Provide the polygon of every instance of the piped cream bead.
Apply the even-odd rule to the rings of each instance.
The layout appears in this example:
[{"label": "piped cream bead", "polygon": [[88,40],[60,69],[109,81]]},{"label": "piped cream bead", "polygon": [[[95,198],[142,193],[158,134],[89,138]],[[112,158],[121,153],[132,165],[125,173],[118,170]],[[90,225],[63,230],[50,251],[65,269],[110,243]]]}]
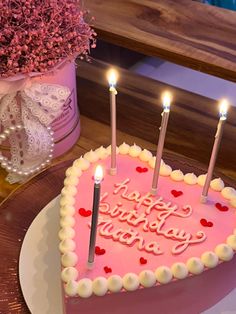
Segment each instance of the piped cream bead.
[{"label": "piped cream bead", "polygon": [[72,205],[64,205],[66,206],[62,206],[60,209],[60,215],[63,216],[70,215],[74,215],[75,213],[75,207]]},{"label": "piped cream bead", "polygon": [[178,263],[174,263],[171,268],[172,273],[174,277],[178,279],[182,279],[186,278],[188,274],[188,270],[185,264],[180,262]]},{"label": "piped cream bead", "polygon": [[90,279],[86,278],[82,279],[78,282],[78,295],[83,298],[87,298],[91,296],[93,291],[92,286],[92,281]]},{"label": "piped cream bead", "polygon": [[148,288],[154,286],[156,282],[156,278],[154,273],[152,271],[148,270],[146,270],[142,271],[139,275],[139,278],[140,284],[144,287]]},{"label": "piped cream bead", "polygon": [[82,175],[82,171],[81,168],[73,166],[72,167],[72,171],[71,175],[73,176],[77,176],[78,178]]},{"label": "piped cream bead", "polygon": [[63,216],[60,220],[60,225],[62,228],[65,227],[74,227],[75,223],[75,218],[74,220],[73,216],[69,215],[65,216]]},{"label": "piped cream bead", "polygon": [[102,159],[106,159],[109,154],[108,155],[107,149],[102,146],[100,147],[95,151],[99,158],[99,159],[104,160]]},{"label": "piped cream bead", "polygon": [[[154,156],[151,158],[150,159],[148,163],[150,167],[154,169],[155,167],[156,160],[156,156]],[[160,167],[161,167],[166,164],[164,162],[161,158],[161,163]]]},{"label": "piped cream bead", "polygon": [[229,245],[222,243],[224,244],[220,244],[216,246],[215,251],[215,252],[219,258],[220,259],[223,261],[227,261],[231,260],[234,254],[233,250]]},{"label": "piped cream bead", "polygon": [[134,291],[138,289],[139,285],[139,279],[137,275],[133,273],[127,273],[123,278],[123,284],[124,288],[128,291]]},{"label": "piped cream bead", "polygon": [[90,162],[81,156],[80,158],[74,161],[73,166],[73,167],[77,167],[81,169],[83,171],[87,170],[90,166]]},{"label": "piped cream bead", "polygon": [[161,284],[165,284],[169,283],[172,279],[172,273],[170,269],[171,268],[169,268],[165,266],[161,266],[157,268],[155,272],[156,277],[157,281],[161,283]]},{"label": "piped cream bead", "polygon": [[[110,145],[106,148],[107,150],[108,155],[111,155],[111,145]],[[120,148],[116,147],[116,154],[119,154],[119,149]]]},{"label": "piped cream bead", "polygon": [[65,267],[61,273],[61,278],[63,282],[69,282],[71,280],[76,280],[78,277],[78,270],[76,268],[72,267],[66,267],[66,269]]},{"label": "piped cream bead", "polygon": [[69,227],[63,227],[59,232],[59,238],[61,241],[65,239],[73,239],[75,235],[75,232],[73,228]]},{"label": "piped cream bead", "polygon": [[203,175],[199,175],[197,179],[198,186],[199,185],[203,187],[204,185],[206,180],[206,176],[208,175],[205,174],[201,174]]},{"label": "piped cream bead", "polygon": [[64,206],[69,205],[73,206],[75,203],[75,198],[71,196],[67,195],[65,195],[61,197],[60,202],[60,206]]},{"label": "piped cream bead", "polygon": [[64,195],[75,196],[77,193],[77,188],[74,186],[67,186],[63,188],[61,192],[61,195],[64,196]]},{"label": "piped cream bead", "polygon": [[73,166],[67,169],[66,172],[66,177],[74,176],[76,177],[80,177],[82,174],[82,170],[80,168],[73,165]]},{"label": "piped cream bead", "polygon": [[79,178],[76,176],[68,176],[64,181],[64,186],[77,186],[79,182]]},{"label": "piped cream bead", "polygon": [[213,179],[210,184],[211,189],[215,190],[213,191],[218,191],[220,192],[224,187],[224,183],[221,178],[215,178],[217,179]]},{"label": "piped cream bead", "polygon": [[148,162],[149,166],[153,169],[155,168],[156,156],[154,156],[151,158],[150,159]]},{"label": "piped cream bead", "polygon": [[230,200],[235,197],[236,197],[236,192],[234,188],[230,187],[226,187],[222,189],[221,193],[223,197],[229,200]]},{"label": "piped cream bead", "polygon": [[100,296],[104,296],[107,292],[108,288],[107,279],[103,277],[97,277],[93,282],[92,284],[93,292],[95,295]]},{"label": "piped cream bead", "polygon": [[97,154],[92,150],[88,151],[90,152],[85,153],[84,158],[85,159],[89,161],[90,163],[94,163],[94,162],[98,161],[99,158]]},{"label": "piped cream bead", "polygon": [[141,154],[142,149],[138,146],[135,144],[131,146],[130,145],[129,154],[131,157],[135,157],[139,156],[140,152]]},{"label": "piped cream bead", "polygon": [[130,145],[129,145],[124,142],[124,143],[119,146],[119,150],[120,154],[125,155],[129,153]]},{"label": "piped cream bead", "polygon": [[62,240],[59,245],[59,249],[61,253],[72,252],[75,250],[76,246],[75,241],[71,240],[73,239],[66,239]]},{"label": "piped cream bead", "polygon": [[204,266],[200,258],[194,257],[193,257],[189,259],[188,260],[186,264],[189,272],[196,275],[202,273],[204,269]]},{"label": "piped cream bead", "polygon": [[152,153],[149,151],[145,149],[144,150],[143,149],[139,155],[140,160],[145,161],[143,162],[148,162],[152,157]]},{"label": "piped cream bead", "polygon": [[76,281],[72,280],[70,280],[65,286],[65,291],[66,295],[67,295],[71,297],[76,296],[78,287],[78,283]]},{"label": "piped cream bead", "polygon": [[187,184],[191,185],[195,185],[197,182],[197,176],[193,173],[189,173],[185,174],[184,178],[184,182]]},{"label": "piped cream bead", "polygon": [[229,236],[228,236],[227,240],[227,244],[234,250],[236,251],[236,235],[231,235]]},{"label": "piped cream bead", "polygon": [[230,204],[235,208],[236,208],[236,197],[234,197],[230,200]]},{"label": "piped cream bead", "polygon": [[168,165],[163,163],[160,168],[160,175],[162,176],[166,176],[164,177],[170,176],[172,172],[172,168]]},{"label": "piped cream bead", "polygon": [[72,267],[76,266],[76,265],[78,261],[78,259],[77,254],[76,254],[73,252],[68,252],[64,253],[61,257],[61,262],[64,267]]},{"label": "piped cream bead", "polygon": [[209,251],[202,253],[201,259],[204,265],[209,268],[213,268],[217,266],[219,261],[219,259],[217,255],[213,252]]},{"label": "piped cream bead", "polygon": [[123,284],[122,283],[122,278],[120,276],[116,275],[113,275],[109,277],[107,281],[108,285],[108,289],[112,292],[114,293],[119,292],[122,288]]},{"label": "piped cream bead", "polygon": [[180,170],[175,170],[171,172],[170,176],[172,180],[177,181],[182,181],[184,178],[183,172]]}]

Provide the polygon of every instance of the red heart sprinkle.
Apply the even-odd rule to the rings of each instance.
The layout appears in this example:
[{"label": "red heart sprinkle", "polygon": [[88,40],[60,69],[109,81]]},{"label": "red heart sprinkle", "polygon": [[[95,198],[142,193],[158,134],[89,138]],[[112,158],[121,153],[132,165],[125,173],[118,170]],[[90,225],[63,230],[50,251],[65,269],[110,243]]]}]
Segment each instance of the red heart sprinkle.
[{"label": "red heart sprinkle", "polygon": [[146,265],[147,261],[145,258],[141,257],[139,261],[140,261],[140,264],[144,265],[145,263]]},{"label": "red heart sprinkle", "polygon": [[106,266],[104,268],[105,273],[111,273],[112,271],[112,269],[110,267]]},{"label": "red heart sprinkle", "polygon": [[78,211],[80,215],[84,217],[88,217],[91,216],[92,212],[91,210],[87,210],[84,208],[80,208]]},{"label": "red heart sprinkle", "polygon": [[227,211],[230,209],[226,206],[221,205],[223,204],[217,203],[216,203],[215,206],[218,210],[223,211]]},{"label": "red heart sprinkle", "polygon": [[140,173],[142,173],[142,167],[138,167],[140,166],[136,167],[136,171]]},{"label": "red heart sprinkle", "polygon": [[106,251],[104,250],[106,249],[103,249],[98,246],[96,246],[95,249],[95,254],[98,255],[104,255]]},{"label": "red heart sprinkle", "polygon": [[178,197],[184,194],[183,193],[182,191],[172,190],[171,193],[174,197]]},{"label": "red heart sprinkle", "polygon": [[204,218],[203,217],[200,221],[200,224],[201,222],[202,226],[207,227],[212,227],[213,226],[213,222],[209,221],[208,221]]},{"label": "red heart sprinkle", "polygon": [[142,167],[138,166],[137,168],[136,166],[136,171],[140,173],[144,173],[148,171],[148,168],[144,167]]}]

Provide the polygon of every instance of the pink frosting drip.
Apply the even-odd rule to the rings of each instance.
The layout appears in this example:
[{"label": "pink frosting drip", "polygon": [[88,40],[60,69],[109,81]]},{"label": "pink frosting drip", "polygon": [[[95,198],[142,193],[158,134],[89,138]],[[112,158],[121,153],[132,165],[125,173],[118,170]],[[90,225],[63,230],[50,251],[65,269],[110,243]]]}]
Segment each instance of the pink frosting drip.
[{"label": "pink frosting drip", "polygon": [[[109,175],[110,158],[93,164],[80,178],[78,186],[78,194],[76,198],[76,212],[75,216],[76,222],[75,226],[76,234],[75,240],[77,245],[76,252],[78,256],[78,262],[77,266],[79,273],[79,279],[86,277],[93,279],[99,276],[108,277],[113,274],[123,276],[130,271],[138,274],[145,269],[155,270],[159,266],[165,265],[170,267],[174,262],[185,262],[191,257],[199,257],[206,251],[213,251],[218,244],[225,242],[227,237],[232,234],[235,227],[235,210],[232,208],[225,212],[221,212],[214,206],[217,202],[228,206],[227,201],[222,197],[220,193],[210,190],[208,204],[200,204],[200,196],[203,188],[195,184],[194,186],[188,185],[183,182],[176,182],[168,177],[160,177],[159,182],[158,195],[152,199],[156,199],[161,196],[166,203],[171,202],[177,205],[180,213],[183,206],[190,205],[193,210],[192,215],[186,218],[171,216],[166,220],[162,230],[170,228],[178,228],[192,234],[195,240],[197,231],[203,231],[206,235],[207,239],[200,243],[189,245],[186,250],[179,254],[172,254],[172,249],[179,241],[165,238],[163,235],[158,235],[154,232],[147,231],[143,231],[143,223],[136,227],[130,225],[126,222],[121,222],[116,218],[111,218],[111,216],[106,214],[100,214],[100,217],[111,220],[114,226],[114,230],[121,228],[125,230],[131,229],[139,232],[146,244],[153,241],[158,243],[163,254],[157,255],[138,249],[138,242],[130,247],[113,240],[102,237],[99,233],[100,226],[98,227],[97,240],[97,245],[101,248],[107,250],[104,255],[96,256],[93,270],[87,270],[87,264],[90,230],[88,225],[91,221],[91,217],[81,217],[78,212],[79,208],[84,208],[90,211],[92,207],[93,191],[93,182],[92,178],[96,165],[100,164],[106,169],[105,173],[105,177],[102,183],[101,196],[106,192],[109,194],[106,200],[112,209],[118,202],[122,203],[122,208],[132,211],[137,203],[123,199],[120,192],[116,195],[113,194],[115,188],[115,184],[120,183],[129,177],[128,192],[138,191],[142,196],[150,192],[152,179],[153,171],[147,164],[135,158],[125,155],[117,155],[117,167],[118,171],[116,176]],[[154,210],[147,216],[150,223],[154,221],[160,211]],[[203,218],[213,223],[213,227],[203,227],[199,221]],[[141,173],[135,170],[138,166],[143,167],[147,167],[149,171]],[[173,189],[184,193],[180,196],[175,198],[171,193]],[[140,214],[144,213],[147,207],[143,205],[136,211]],[[140,264],[141,256],[148,261],[145,265]],[[105,266],[111,268],[112,272],[106,274],[104,270]]]}]

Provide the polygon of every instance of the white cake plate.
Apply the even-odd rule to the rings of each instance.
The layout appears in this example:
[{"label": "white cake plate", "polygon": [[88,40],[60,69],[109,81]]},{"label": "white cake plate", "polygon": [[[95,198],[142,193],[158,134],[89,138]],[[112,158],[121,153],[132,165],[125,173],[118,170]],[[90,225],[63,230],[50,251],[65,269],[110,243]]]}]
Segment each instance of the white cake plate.
[{"label": "white cake plate", "polygon": [[[59,243],[58,234],[60,217],[59,216],[59,195],[49,203],[37,216],[32,223],[27,232],[24,239],[20,254],[19,265],[19,275],[21,288],[28,307],[32,314],[63,314],[60,274],[60,255],[58,247]],[[201,313],[203,314],[236,314],[236,288],[218,303],[211,308]]]},{"label": "white cake plate", "polygon": [[28,307],[32,314],[63,314],[60,274],[60,255],[58,247],[59,243],[58,233],[59,229],[59,207],[59,195],[49,203],[36,217],[29,228],[24,239],[20,254],[19,265],[19,276],[21,288]]}]

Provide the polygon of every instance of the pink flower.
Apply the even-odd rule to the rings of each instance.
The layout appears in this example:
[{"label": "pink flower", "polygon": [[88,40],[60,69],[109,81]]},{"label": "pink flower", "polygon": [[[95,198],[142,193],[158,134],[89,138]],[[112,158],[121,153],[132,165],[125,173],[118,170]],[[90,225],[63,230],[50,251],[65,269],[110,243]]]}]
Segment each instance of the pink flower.
[{"label": "pink flower", "polygon": [[96,34],[85,20],[88,19],[88,13],[81,10],[79,0],[4,0],[4,4],[0,2],[0,26],[1,30],[0,39],[0,77],[8,77],[18,73],[41,72],[49,71],[65,58],[78,55],[87,57],[90,46],[94,49]]}]

